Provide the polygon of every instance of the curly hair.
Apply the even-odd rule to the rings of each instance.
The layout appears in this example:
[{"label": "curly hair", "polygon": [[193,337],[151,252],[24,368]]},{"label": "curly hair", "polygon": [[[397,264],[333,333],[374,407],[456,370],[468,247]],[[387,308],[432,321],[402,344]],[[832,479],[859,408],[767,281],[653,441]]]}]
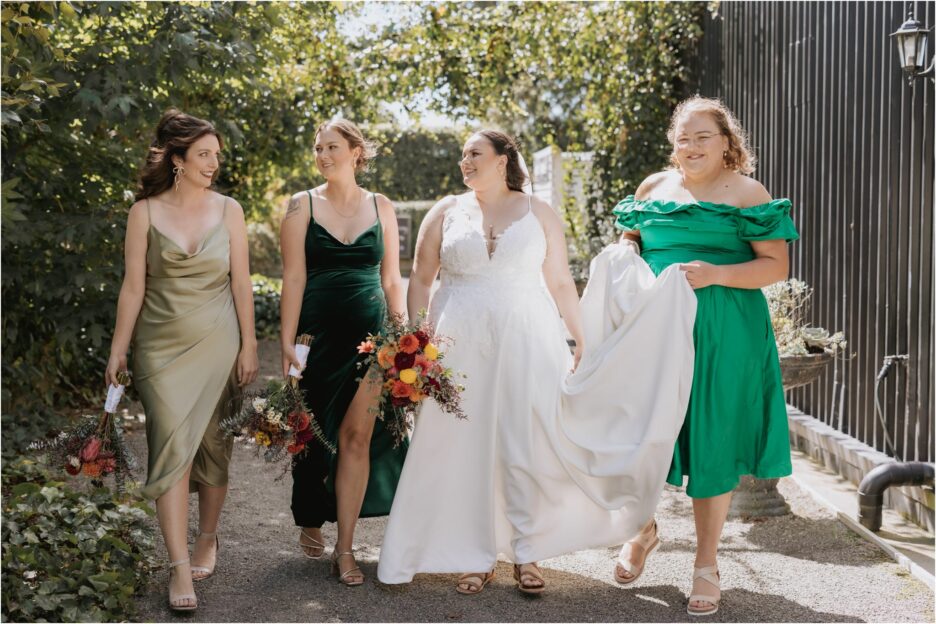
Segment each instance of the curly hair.
[{"label": "curly hair", "polygon": [[[203,136],[210,134],[215,136],[223,149],[224,142],[220,134],[210,122],[187,114],[171,107],[163,115],[156,126],[154,138],[148,150],[145,162],[140,171],[136,196],[136,201],[157,195],[172,187],[174,179],[172,156],[179,156],[183,158],[191,145]],[[217,178],[220,168],[215,173],[212,182]]]},{"label": "curly hair", "polygon": [[361,148],[361,154],[355,162],[354,166],[355,172],[366,171],[369,164],[377,155],[377,151],[375,143],[365,138],[359,128],[352,122],[348,120],[339,118],[320,124],[316,130],[315,134],[316,136],[325,130],[332,129],[336,131],[348,142],[351,149],[357,148]]},{"label": "curly hair", "polygon": [[747,135],[735,116],[719,99],[702,97],[697,95],[680,102],[673,113],[667,133],[667,137],[673,149],[669,159],[674,168],[680,168],[676,156],[676,126],[687,114],[699,112],[709,114],[716,123],[719,128],[720,133],[728,139],[728,148],[724,157],[725,167],[746,175],[755,172],[756,159],[749,147]]}]

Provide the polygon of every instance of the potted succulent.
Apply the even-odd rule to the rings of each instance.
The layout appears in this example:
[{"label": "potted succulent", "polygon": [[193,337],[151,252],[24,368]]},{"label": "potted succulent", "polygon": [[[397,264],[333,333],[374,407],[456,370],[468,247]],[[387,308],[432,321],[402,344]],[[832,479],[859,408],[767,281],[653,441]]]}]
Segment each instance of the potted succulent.
[{"label": "potted succulent", "polygon": [[824,328],[809,326],[805,320],[813,290],[807,283],[796,279],[789,279],[763,288],[767,300],[780,359],[784,390],[814,382],[838,351],[847,345],[842,332],[831,333]]}]

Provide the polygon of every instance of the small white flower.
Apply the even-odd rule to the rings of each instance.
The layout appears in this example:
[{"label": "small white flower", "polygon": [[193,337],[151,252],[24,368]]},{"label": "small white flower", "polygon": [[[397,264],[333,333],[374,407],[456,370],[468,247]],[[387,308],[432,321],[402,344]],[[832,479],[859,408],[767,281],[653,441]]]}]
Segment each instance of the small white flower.
[{"label": "small white flower", "polygon": [[267,403],[267,399],[260,397],[255,397],[252,402],[253,409],[257,412],[263,412],[265,408]]}]

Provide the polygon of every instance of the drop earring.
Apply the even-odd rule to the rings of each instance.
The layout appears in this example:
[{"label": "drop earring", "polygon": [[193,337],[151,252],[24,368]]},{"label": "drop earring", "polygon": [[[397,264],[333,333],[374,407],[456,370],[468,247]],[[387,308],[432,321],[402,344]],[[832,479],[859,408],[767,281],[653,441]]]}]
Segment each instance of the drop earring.
[{"label": "drop earring", "polygon": [[177,166],[173,168],[173,173],[175,174],[174,181],[175,190],[178,192],[182,177],[185,175],[185,169],[181,166]]}]

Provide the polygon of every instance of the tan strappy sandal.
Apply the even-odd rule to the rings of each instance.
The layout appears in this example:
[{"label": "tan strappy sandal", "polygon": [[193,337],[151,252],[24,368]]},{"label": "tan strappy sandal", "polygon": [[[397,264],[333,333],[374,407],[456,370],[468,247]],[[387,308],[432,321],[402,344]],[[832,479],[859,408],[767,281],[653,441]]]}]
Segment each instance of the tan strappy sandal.
[{"label": "tan strappy sandal", "polygon": [[[173,594],[170,587],[168,601],[168,606],[170,610],[177,611],[193,611],[197,609],[197,598],[194,593],[180,594]],[[170,580],[175,568],[189,563],[191,559],[187,558],[169,563],[169,570]],[[194,604],[187,605],[178,603],[184,600],[193,600]]]},{"label": "tan strappy sandal", "polygon": [[[300,532],[298,543],[305,557],[315,560],[321,559],[325,553],[325,545],[321,542],[306,533],[306,528],[303,527]],[[321,551],[316,555],[309,554],[309,549],[318,549]],[[309,542],[303,542],[304,539]]]},{"label": "tan strappy sandal", "polygon": [[[691,594],[688,599],[687,614],[694,616],[706,616],[714,614],[718,611],[720,599],[720,576],[716,565],[699,568],[694,568],[693,583],[698,579],[702,579],[714,587],[719,590],[719,596],[707,594]],[[691,603],[696,601],[707,602],[711,604],[711,607],[701,608],[694,608]]]},{"label": "tan strappy sandal", "polygon": [[[654,519],[652,535],[648,536],[641,533],[623,545],[615,566],[614,578],[617,583],[626,586],[632,585],[641,576],[646,564],[647,559],[660,545],[657,523]],[[643,548],[644,553],[640,565],[635,565],[630,562],[630,554],[633,542]],[[625,577],[620,574],[619,567],[631,576]]]},{"label": "tan strappy sandal", "polygon": [[[338,580],[343,584],[350,587],[363,585],[365,580],[363,574],[358,566],[352,568],[343,573],[340,572],[340,567],[338,563],[339,558],[343,556],[352,556],[354,559],[353,551],[348,551],[340,553],[335,550],[332,559],[332,573],[338,576]],[[358,578],[361,580],[349,580],[352,578]]]},{"label": "tan strappy sandal", "polygon": [[[210,568],[203,566],[192,566],[193,581],[199,581],[204,580],[212,576],[214,573],[217,562],[217,557],[220,550],[220,542],[216,531],[214,532],[200,532],[195,539],[197,540],[203,537],[212,538],[213,536],[216,545],[215,564]],[[200,574],[202,576],[196,576],[196,574]]]},{"label": "tan strappy sandal", "polygon": [[[474,595],[480,593],[495,577],[495,573],[493,569],[490,573],[469,573],[461,575],[458,580],[456,587],[457,592],[464,595]],[[466,588],[462,588],[462,585],[466,585]]]},{"label": "tan strappy sandal", "polygon": [[[514,564],[513,571],[514,578],[517,582],[519,591],[529,594],[540,594],[545,590],[546,584],[544,579],[540,570],[535,562],[521,564]],[[531,580],[540,582],[536,585],[530,584]]]}]

